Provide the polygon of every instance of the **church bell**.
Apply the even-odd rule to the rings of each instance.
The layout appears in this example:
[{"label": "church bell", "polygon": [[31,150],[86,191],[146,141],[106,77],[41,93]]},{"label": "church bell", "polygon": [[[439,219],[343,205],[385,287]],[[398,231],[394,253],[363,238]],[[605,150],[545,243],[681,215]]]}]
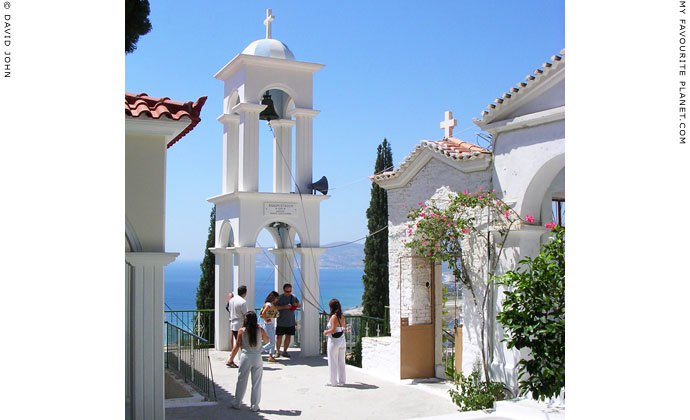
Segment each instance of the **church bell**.
[{"label": "church bell", "polygon": [[279,117],[274,107],[273,100],[272,102],[271,96],[267,90],[261,101],[261,105],[268,105],[259,115],[259,120],[265,120],[269,121],[279,119]]}]

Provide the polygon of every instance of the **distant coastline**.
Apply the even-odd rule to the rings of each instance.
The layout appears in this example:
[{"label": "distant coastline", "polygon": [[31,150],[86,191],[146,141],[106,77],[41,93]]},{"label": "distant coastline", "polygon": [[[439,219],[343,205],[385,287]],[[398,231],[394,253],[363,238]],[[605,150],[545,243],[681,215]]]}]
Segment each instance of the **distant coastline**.
[{"label": "distant coastline", "polygon": [[[364,251],[364,247],[362,243],[334,242],[322,245],[327,250],[319,257],[319,265],[320,269],[328,270],[337,269],[363,269]],[[267,251],[272,247],[264,247],[265,252],[256,253],[255,268],[270,268],[274,267],[273,254]],[[180,262],[185,263],[198,261],[194,259],[179,259],[175,262]]]},{"label": "distant coastline", "polygon": [[[332,298],[338,298],[344,310],[355,310],[361,306],[361,297],[363,293],[363,269],[351,268],[322,268],[320,272],[320,285],[318,295],[320,309],[328,312],[328,301]],[[196,310],[196,291],[201,274],[200,261],[188,260],[174,262],[165,267],[165,310]],[[263,299],[274,287],[274,272],[273,267],[257,267],[255,273],[255,305],[260,303]],[[294,288],[295,296],[303,300],[303,292],[300,288],[298,280]],[[294,276],[298,279],[300,275],[299,270],[295,270]]]},{"label": "distant coastline", "polygon": [[363,307],[362,306],[358,306],[350,309],[343,309],[343,314],[353,316],[362,315],[363,311]]}]

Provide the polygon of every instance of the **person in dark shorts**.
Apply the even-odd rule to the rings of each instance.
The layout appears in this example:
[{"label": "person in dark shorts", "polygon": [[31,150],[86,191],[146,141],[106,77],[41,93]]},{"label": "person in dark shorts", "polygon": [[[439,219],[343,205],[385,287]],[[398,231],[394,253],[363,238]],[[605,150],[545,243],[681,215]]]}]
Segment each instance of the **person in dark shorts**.
[{"label": "person in dark shorts", "polygon": [[[295,327],[296,323],[294,311],[301,306],[298,299],[292,295],[292,288],[291,284],[287,283],[283,287],[283,293],[279,298],[274,308],[279,309],[279,314],[276,325],[276,354],[285,357],[290,357],[287,351],[291,340],[291,336],[295,335]],[[280,352],[280,347],[284,335],[285,337],[282,355]]]}]

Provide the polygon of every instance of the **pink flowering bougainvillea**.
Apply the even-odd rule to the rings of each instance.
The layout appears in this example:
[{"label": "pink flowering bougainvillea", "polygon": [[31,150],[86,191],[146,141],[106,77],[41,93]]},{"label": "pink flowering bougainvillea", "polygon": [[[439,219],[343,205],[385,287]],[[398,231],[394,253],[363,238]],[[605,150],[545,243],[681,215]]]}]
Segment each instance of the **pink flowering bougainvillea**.
[{"label": "pink flowering bougainvillea", "polygon": [[[482,189],[478,192],[471,193],[464,189],[461,194],[449,194],[450,203],[441,209],[433,202],[426,204],[419,202],[416,209],[408,208],[409,212],[407,217],[412,223],[408,224],[406,247],[413,249],[417,256],[425,256],[436,263],[447,262],[457,282],[462,282],[467,289],[481,317],[481,349],[485,375],[488,375],[485,340],[486,330],[485,326],[488,283],[492,280],[507,236],[514,224],[519,222],[534,223],[535,219],[532,215],[527,215],[524,220],[506,204],[496,196],[495,190],[489,192]],[[479,280],[479,273],[470,273],[471,265],[464,261],[462,241],[471,236],[474,243],[481,248],[482,240],[486,246],[491,259],[491,266],[486,279],[480,280],[485,284],[478,289],[484,291],[482,296],[478,296],[475,292],[472,278]],[[495,237],[487,234],[487,228],[499,234]],[[484,210],[488,210],[488,215],[479,217],[478,214],[486,214]]]}]

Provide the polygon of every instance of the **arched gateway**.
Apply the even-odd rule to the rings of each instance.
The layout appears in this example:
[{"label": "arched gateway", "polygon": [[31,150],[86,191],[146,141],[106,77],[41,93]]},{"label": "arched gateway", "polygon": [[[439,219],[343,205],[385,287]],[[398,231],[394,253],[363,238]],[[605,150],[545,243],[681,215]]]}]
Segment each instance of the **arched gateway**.
[{"label": "arched gateway", "polygon": [[[248,292],[246,299],[251,309],[260,302],[255,295],[255,255],[262,250],[255,246],[257,236],[262,229],[267,229],[274,239],[275,247],[271,250],[276,260],[275,289],[281,291],[283,284],[293,277],[295,254],[301,256],[301,289],[319,297],[319,256],[325,250],[319,247],[320,229],[320,204],[328,195],[314,195],[310,186],[312,179],[312,119],[320,112],[312,108],[313,74],[322,68],[322,64],[297,61],[288,46],[270,36],[273,17],[269,8],[265,22],[267,38],[254,41],[220,70],[214,77],[224,82],[223,114],[217,120],[224,125],[222,194],[208,199],[216,208],[216,232],[215,247],[210,250],[216,255],[215,286],[215,343],[217,350],[228,350],[230,332],[225,305],[227,294],[242,285],[247,286]],[[273,132],[273,192],[259,192],[259,120],[267,120]],[[318,302],[302,296],[301,355],[317,355],[319,349]],[[295,169],[292,168],[292,130],[295,126]],[[274,112],[267,116],[269,109],[266,98],[271,100]],[[299,248],[293,246],[296,233],[301,241]]]}]

